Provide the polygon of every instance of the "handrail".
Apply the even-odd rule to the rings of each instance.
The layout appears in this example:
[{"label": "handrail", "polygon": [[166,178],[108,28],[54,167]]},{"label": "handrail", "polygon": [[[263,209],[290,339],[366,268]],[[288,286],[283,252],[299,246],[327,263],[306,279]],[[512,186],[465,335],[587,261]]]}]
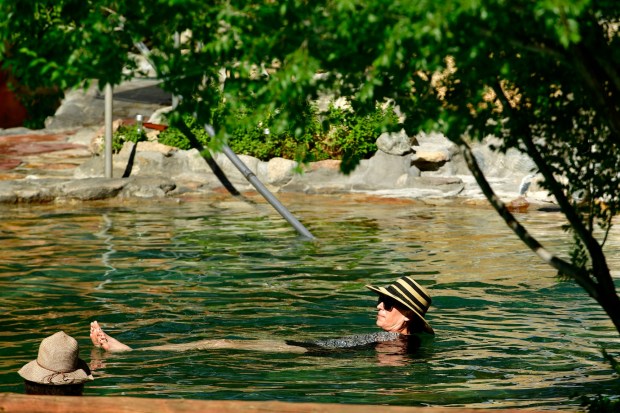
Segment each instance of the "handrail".
[{"label": "handrail", "polygon": [[276,210],[288,222],[297,230],[299,234],[309,239],[313,239],[315,238],[305,226],[294,217],[284,206],[263,184],[258,178],[242,161],[227,144],[223,144],[222,151],[242,174],[255,188]]},{"label": "handrail", "polygon": [[[300,235],[310,240],[315,238],[308,229],[290,213],[286,207],[272,194],[256,176],[231,149],[226,143],[222,148],[225,155],[241,173],[254,187],[274,208],[285,220],[291,224]],[[138,41],[135,45],[142,55],[149,60],[150,51],[146,45]],[[202,153],[204,149],[198,141],[190,138],[191,144]],[[211,136],[215,135],[212,125],[205,125],[205,130]],[[178,40],[175,36],[175,42]]]}]

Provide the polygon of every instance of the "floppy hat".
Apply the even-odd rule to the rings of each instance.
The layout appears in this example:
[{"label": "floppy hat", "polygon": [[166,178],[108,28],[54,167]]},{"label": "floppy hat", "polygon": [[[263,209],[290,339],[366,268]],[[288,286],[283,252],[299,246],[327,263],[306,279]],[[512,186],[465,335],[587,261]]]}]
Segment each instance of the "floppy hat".
[{"label": "floppy hat", "polygon": [[380,295],[388,296],[394,299],[417,315],[424,324],[424,330],[430,334],[434,334],[434,330],[425,319],[424,316],[431,304],[432,300],[426,289],[421,286],[410,276],[403,276],[392,284],[386,287],[377,287],[370,285],[366,285],[366,287]]},{"label": "floppy hat", "polygon": [[37,359],[30,362],[22,367],[18,372],[21,377],[29,381],[41,384],[54,385],[80,384],[94,379],[88,366],[83,360],[79,358],[79,347],[76,340],[62,331],[60,331],[42,340],[40,345]]}]

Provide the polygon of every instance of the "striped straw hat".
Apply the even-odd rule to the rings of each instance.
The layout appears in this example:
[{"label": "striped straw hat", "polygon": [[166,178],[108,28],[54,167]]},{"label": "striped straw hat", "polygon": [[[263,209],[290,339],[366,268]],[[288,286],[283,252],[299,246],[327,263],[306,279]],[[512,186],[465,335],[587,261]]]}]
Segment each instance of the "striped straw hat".
[{"label": "striped straw hat", "polygon": [[421,286],[410,276],[403,276],[392,284],[386,287],[377,287],[366,284],[366,287],[380,295],[391,297],[408,309],[415,313],[421,320],[424,324],[424,330],[430,334],[434,334],[434,330],[424,318],[424,316],[431,304],[432,300],[426,289]]}]

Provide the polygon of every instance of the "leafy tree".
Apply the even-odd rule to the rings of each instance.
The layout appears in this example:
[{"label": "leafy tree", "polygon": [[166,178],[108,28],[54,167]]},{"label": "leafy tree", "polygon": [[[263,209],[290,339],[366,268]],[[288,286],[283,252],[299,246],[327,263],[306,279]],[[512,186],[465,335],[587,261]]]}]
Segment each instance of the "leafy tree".
[{"label": "leafy tree", "polygon": [[[387,99],[399,106],[406,115],[405,126],[408,132],[439,130],[460,145],[472,172],[491,204],[527,246],[565,278],[575,281],[602,306],[620,333],[620,304],[603,249],[620,203],[620,32],[620,3],[616,0],[476,0],[414,1],[347,0],[219,1],[177,0],[108,2],[63,0],[31,3],[7,0],[0,4],[0,35],[5,39],[2,60],[24,84],[34,86],[41,81],[65,89],[90,79],[117,84],[122,78],[121,69],[130,74],[135,67],[127,56],[141,44],[150,47],[150,58],[165,88],[181,98],[176,114],[194,114],[200,124],[212,124],[217,133],[210,143],[215,149],[241,126],[236,114],[251,107],[243,121],[250,128],[269,118],[271,133],[287,131],[303,137],[306,117],[296,115],[307,110],[307,102],[325,93],[348,98],[354,111],[364,117]],[[530,155],[543,179],[543,186],[554,196],[567,219],[574,246],[570,257],[562,258],[545,249],[512,215],[489,185],[471,153],[469,143],[492,134],[502,139],[498,151],[514,148]],[[348,154],[354,162],[342,162],[347,169],[355,166],[355,154]]]},{"label": "leafy tree", "polygon": [[122,26],[117,14],[106,12],[108,8],[103,1],[48,0],[34,2],[6,1],[0,2],[0,64],[4,69],[8,69],[15,81],[13,86],[22,95],[22,99],[32,118],[33,127],[41,127],[46,116],[55,109],[66,89],[94,80],[100,80],[102,86],[106,83],[117,84],[122,80],[124,67],[135,68],[125,51],[131,43],[130,37],[118,28]]}]

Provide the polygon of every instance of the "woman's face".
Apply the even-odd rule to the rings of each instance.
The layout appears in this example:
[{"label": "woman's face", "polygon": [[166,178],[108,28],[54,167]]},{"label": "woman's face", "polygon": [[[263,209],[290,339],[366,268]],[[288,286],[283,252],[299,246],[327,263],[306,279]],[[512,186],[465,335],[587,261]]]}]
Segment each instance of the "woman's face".
[{"label": "woman's face", "polygon": [[409,320],[397,306],[396,301],[387,296],[380,296],[376,307],[378,311],[376,321],[376,325],[386,331],[407,334],[407,321]]}]

